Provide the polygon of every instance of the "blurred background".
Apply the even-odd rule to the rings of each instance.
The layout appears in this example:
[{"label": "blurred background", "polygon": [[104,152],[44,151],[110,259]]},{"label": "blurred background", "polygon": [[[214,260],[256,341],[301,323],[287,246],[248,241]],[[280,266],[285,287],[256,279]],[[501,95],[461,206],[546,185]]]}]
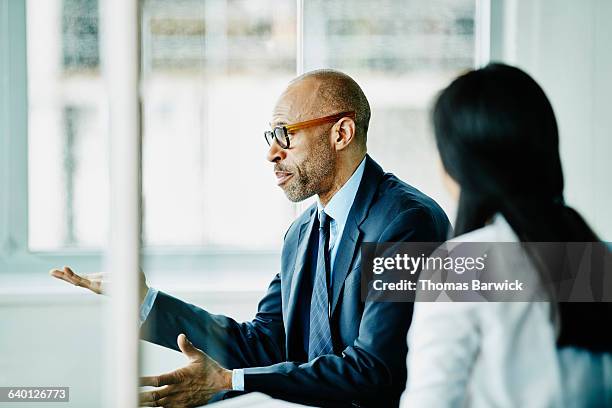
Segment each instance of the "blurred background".
[{"label": "blurred background", "polygon": [[[435,198],[453,219],[455,209],[443,186],[429,122],[431,100],[454,76],[494,59],[521,66],[537,79],[551,98],[559,122],[568,202],[579,210],[604,240],[612,240],[611,132],[612,39],[612,3],[604,0],[381,0],[142,0],[140,21],[142,122],[143,264],[150,285],[217,312],[244,319],[253,317],[257,301],[278,269],[281,241],[290,223],[308,204],[291,204],[275,184],[271,164],[265,161],[267,146],[263,138],[275,100],[295,74],[317,68],[337,68],[351,75],[363,88],[371,103],[372,117],[368,141],[370,154],[386,169]],[[67,264],[84,273],[103,270],[109,227],[109,162],[108,99],[101,72],[100,4],[103,0],[0,0],[0,386],[71,386],[71,406],[100,407],[104,366],[103,298],[48,278],[47,270]],[[143,343],[143,373],[157,374],[185,364],[181,354]]]}]

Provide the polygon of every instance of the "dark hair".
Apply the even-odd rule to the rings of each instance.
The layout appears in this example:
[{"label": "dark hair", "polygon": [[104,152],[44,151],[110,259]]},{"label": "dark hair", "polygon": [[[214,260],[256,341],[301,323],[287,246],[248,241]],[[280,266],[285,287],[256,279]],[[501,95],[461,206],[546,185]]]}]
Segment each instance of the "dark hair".
[{"label": "dark hair", "polygon": [[[433,119],[436,141],[445,170],[461,187],[455,234],[460,235],[482,227],[494,214],[501,213],[522,242],[599,242],[596,235],[577,212],[564,204],[563,192],[564,182],[559,152],[558,127],[552,107],[542,88],[525,71],[503,64],[491,64],[483,68],[469,72],[459,77],[441,92],[434,106]],[[612,339],[601,334],[612,311],[611,304],[601,303],[559,303],[561,322],[560,345],[573,345],[599,350],[612,348]],[[535,265],[542,272],[544,255],[528,249]]]}]

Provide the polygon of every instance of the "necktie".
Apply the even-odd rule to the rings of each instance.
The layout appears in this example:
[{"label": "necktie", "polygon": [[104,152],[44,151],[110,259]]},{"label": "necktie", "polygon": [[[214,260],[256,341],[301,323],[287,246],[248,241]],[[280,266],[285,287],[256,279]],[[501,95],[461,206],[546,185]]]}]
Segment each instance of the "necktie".
[{"label": "necktie", "polygon": [[329,318],[329,309],[330,305],[329,300],[328,286],[327,282],[330,275],[330,261],[328,248],[330,233],[330,217],[323,211],[321,210],[319,224],[319,237],[316,270],[311,299],[310,314],[310,328],[308,357],[309,361],[321,355],[333,353],[333,349]]}]

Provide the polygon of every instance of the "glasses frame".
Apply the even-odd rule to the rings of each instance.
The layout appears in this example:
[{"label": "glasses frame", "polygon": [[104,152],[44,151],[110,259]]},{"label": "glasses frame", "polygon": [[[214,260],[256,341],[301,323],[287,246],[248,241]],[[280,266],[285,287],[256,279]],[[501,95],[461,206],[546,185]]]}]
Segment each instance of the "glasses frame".
[{"label": "glasses frame", "polygon": [[[264,131],[264,138],[270,147],[275,139],[277,143],[282,149],[290,149],[290,142],[289,135],[295,133],[296,131],[326,123],[335,122],[343,118],[347,117],[355,120],[356,115],[354,111],[346,111],[323,117],[309,120],[288,125],[276,126],[270,131]],[[277,134],[277,130],[281,132],[284,140],[280,140]]]}]

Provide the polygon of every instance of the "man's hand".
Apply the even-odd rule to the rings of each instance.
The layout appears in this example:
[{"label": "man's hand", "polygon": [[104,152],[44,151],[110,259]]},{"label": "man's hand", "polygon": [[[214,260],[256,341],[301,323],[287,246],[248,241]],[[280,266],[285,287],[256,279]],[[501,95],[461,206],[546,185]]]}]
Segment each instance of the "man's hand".
[{"label": "man's hand", "polygon": [[[75,273],[68,266],[64,266],[63,269],[53,269],[49,271],[49,274],[54,277],[74,285],[85,288],[97,294],[104,294],[108,289],[109,283],[107,274],[102,272],[98,273],[85,274],[81,276]],[[140,275],[139,292],[141,304],[147,294],[148,288],[144,274],[141,270]]]},{"label": "man's hand", "polygon": [[108,282],[106,279],[105,273],[97,273],[87,274],[80,276],[74,273],[68,266],[64,266],[63,269],[53,269],[49,271],[49,274],[54,277],[74,285],[88,289],[97,294],[103,294]]},{"label": "man's hand", "polygon": [[180,334],[176,340],[181,351],[190,361],[188,365],[175,371],[157,376],[141,378],[141,385],[145,386],[162,387],[152,391],[142,392],[140,396],[140,402],[142,406],[151,407],[192,407],[206,404],[215,393],[232,389],[232,372],[222,367],[202,351],[194,347],[184,334]]}]

